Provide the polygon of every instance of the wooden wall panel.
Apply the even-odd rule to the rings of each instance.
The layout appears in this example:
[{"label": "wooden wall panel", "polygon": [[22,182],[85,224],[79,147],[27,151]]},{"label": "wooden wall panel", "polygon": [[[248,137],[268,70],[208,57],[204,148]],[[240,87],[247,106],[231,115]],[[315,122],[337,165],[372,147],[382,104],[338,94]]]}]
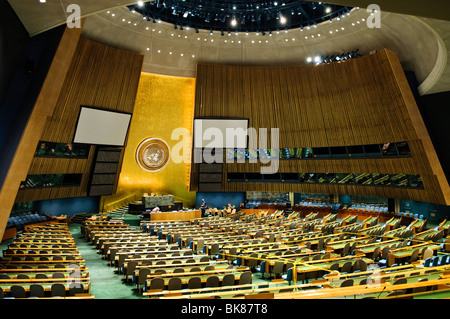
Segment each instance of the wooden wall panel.
[{"label": "wooden wall panel", "polygon": [[[259,172],[262,164],[236,163],[224,165],[224,191],[285,191],[360,195],[410,199],[450,205],[449,187],[427,134],[418,110],[398,59],[394,53],[387,50],[382,50],[374,54],[344,62],[313,66],[269,67],[198,64],[197,69],[197,80],[195,117],[231,117],[249,118],[249,126],[256,128],[280,128],[280,147],[316,147],[360,145],[407,141],[413,157],[407,158],[312,160],[280,160],[279,172],[340,173],[390,173],[421,174],[425,190],[388,187],[341,185],[250,183],[226,183],[226,172]],[[191,190],[197,186],[191,182]],[[192,172],[196,172],[194,164]]]},{"label": "wooden wall panel", "polygon": [[[43,133],[39,140],[50,142],[67,143],[72,142],[81,105],[91,106],[114,111],[133,113],[135,101],[144,56],[103,45],[81,37],[52,116],[48,117]],[[30,201],[59,198],[87,196],[90,173],[95,154],[95,146],[92,146],[87,159],[45,158],[35,157],[31,164],[28,174],[83,174],[80,187],[69,187],[33,189],[20,190],[17,195],[16,202]]]}]

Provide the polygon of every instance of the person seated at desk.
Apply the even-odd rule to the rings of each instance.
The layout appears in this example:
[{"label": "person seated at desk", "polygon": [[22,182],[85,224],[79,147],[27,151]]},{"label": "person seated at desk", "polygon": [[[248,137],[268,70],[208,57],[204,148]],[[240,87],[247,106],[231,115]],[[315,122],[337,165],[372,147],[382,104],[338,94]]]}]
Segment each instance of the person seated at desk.
[{"label": "person seated at desk", "polygon": [[160,208],[158,207],[156,207],[152,210],[147,209],[141,216],[141,219],[146,219],[146,218],[150,219],[150,214],[152,213],[156,213],[160,212]]}]

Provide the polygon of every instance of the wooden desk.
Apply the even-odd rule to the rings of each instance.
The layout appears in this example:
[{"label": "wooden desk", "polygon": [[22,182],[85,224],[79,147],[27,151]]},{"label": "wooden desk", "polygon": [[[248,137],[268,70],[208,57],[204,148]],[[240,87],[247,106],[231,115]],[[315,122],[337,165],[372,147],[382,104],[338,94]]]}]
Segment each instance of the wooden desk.
[{"label": "wooden desk", "polygon": [[413,229],[414,233],[414,234],[419,233],[423,230],[426,224],[427,220],[428,219],[421,219],[423,220],[417,219],[410,224],[410,229]]},{"label": "wooden desk", "polygon": [[11,227],[13,228],[6,229],[3,236],[2,241],[4,241],[10,239],[11,239],[17,236],[17,228],[15,227]]},{"label": "wooden desk", "polygon": [[[426,247],[434,251],[441,249],[440,245],[434,244],[424,244],[426,245],[421,244],[423,245],[418,245],[401,248],[396,249],[392,251],[392,252],[388,254],[388,266],[398,263],[396,262],[400,259],[411,257],[412,254],[414,250],[419,249],[420,252],[421,251]],[[419,257],[421,254],[419,251]]]},{"label": "wooden desk", "polygon": [[199,210],[194,210],[190,211],[170,212],[165,212],[151,213],[150,216],[150,220],[152,221],[167,220],[172,220],[189,221],[196,218],[201,218],[201,211]]},{"label": "wooden desk", "polygon": [[439,224],[438,229],[439,230],[444,230],[444,236],[450,235],[449,234],[450,224],[450,220],[445,219],[442,223]]}]

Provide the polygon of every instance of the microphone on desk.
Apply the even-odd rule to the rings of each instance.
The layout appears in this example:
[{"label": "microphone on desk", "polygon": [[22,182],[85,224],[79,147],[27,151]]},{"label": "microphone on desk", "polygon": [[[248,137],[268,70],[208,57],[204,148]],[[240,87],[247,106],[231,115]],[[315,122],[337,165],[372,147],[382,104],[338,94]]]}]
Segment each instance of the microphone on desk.
[{"label": "microphone on desk", "polygon": [[384,287],[377,297],[376,299],[379,299],[379,296],[383,293],[386,288],[386,286],[384,286]]}]

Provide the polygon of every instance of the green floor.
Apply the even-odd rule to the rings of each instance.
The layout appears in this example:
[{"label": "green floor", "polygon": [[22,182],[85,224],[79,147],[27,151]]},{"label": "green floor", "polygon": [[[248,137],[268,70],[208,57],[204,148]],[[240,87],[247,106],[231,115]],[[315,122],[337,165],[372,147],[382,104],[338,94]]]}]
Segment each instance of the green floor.
[{"label": "green floor", "polygon": [[[77,247],[81,255],[85,261],[90,275],[91,285],[91,294],[95,296],[95,299],[141,299],[143,295],[138,293],[136,286],[130,281],[126,283],[124,274],[117,274],[116,269],[110,266],[107,261],[102,259],[101,255],[97,253],[96,249],[85,240],[80,233],[80,224],[72,224],[69,228],[72,234]],[[128,214],[124,216],[124,222],[139,229],[139,216],[131,215]],[[260,279],[260,274],[254,274],[253,283],[267,283],[271,281],[267,279]]]},{"label": "green floor", "polygon": [[97,299],[140,299],[142,296],[138,294],[136,287],[132,282],[126,283],[125,278],[122,274],[117,274],[116,268],[109,266],[108,261],[102,259],[102,255],[98,254],[96,249],[85,240],[80,233],[80,224],[71,224],[70,229],[77,247],[81,255],[85,261],[89,272],[91,284],[91,294]]}]

